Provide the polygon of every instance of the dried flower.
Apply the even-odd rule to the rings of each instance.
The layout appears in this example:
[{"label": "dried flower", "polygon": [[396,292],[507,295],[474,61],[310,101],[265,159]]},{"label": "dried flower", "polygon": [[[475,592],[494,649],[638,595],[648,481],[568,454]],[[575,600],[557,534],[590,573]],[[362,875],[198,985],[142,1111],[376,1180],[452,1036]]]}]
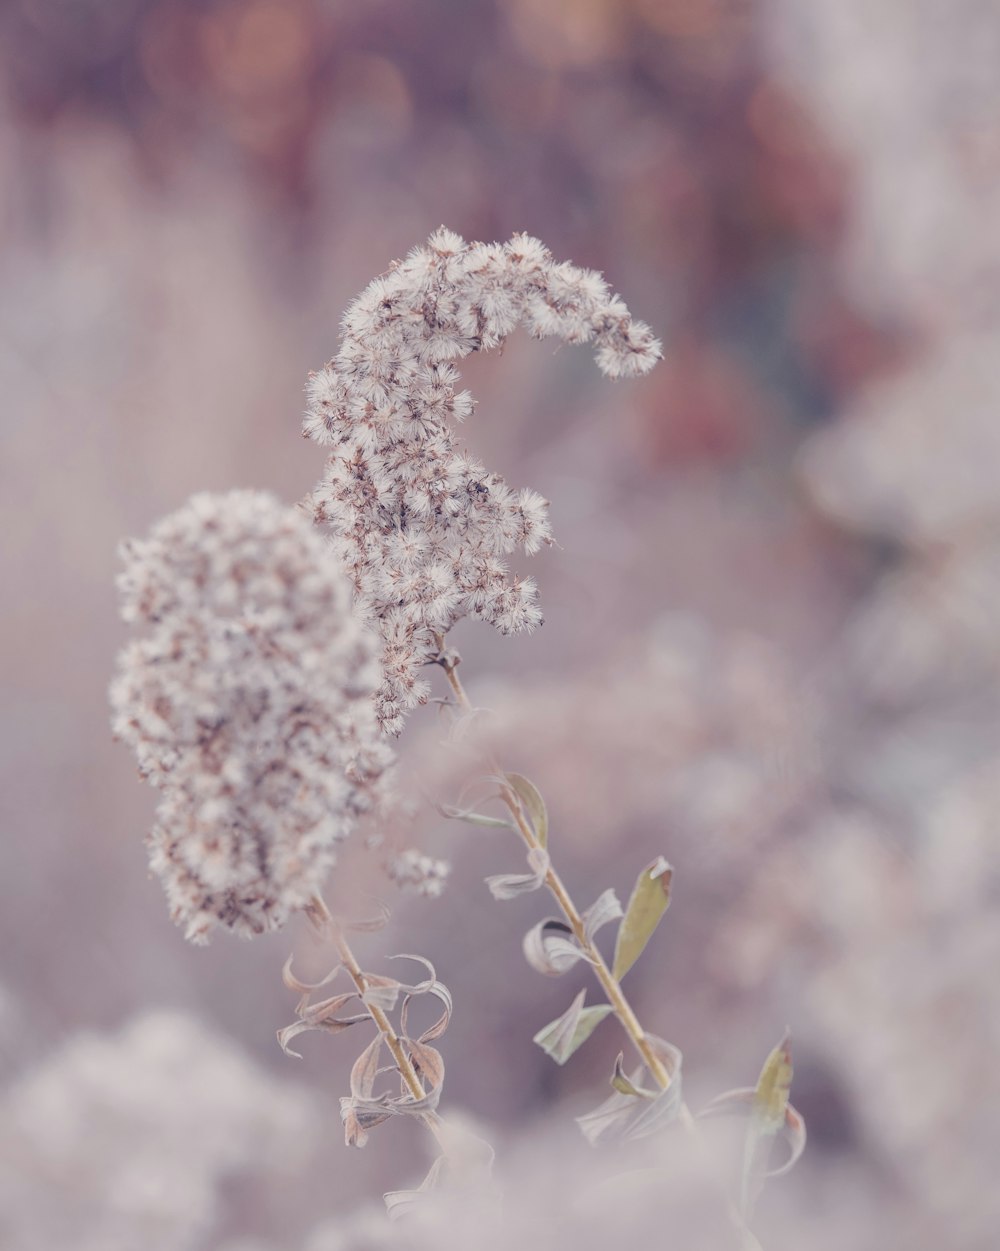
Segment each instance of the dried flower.
[{"label": "dried flower", "polygon": [[389,878],[403,890],[431,898],[439,897],[444,889],[445,883],[450,871],[450,865],[446,861],[433,858],[413,848],[397,853],[388,863],[386,868]]},{"label": "dried flower", "polygon": [[469,244],[443,228],[369,285],[344,314],[341,350],[332,362],[309,379],[305,434],[333,447],[324,478],[310,498],[317,522],[328,525],[358,593],[358,605],[383,637],[383,680],[376,698],[379,721],[388,732],[399,733],[403,713],[427,697],[427,684],[418,677],[419,666],[438,655],[440,637],[465,615],[489,622],[503,634],[532,629],[542,622],[534,581],[509,577],[504,557],[521,546],[529,555],[551,540],[546,501],[530,489],[516,491],[457,446],[454,426],[473,411],[472,395],[455,389],[459,377],[452,360],[500,346],[519,324],[536,337],[556,335],[571,343],[594,342],[598,367],[611,378],[643,374],[660,358],[660,346],[647,326],[634,320],[597,273],[556,261],[538,240],[517,234],[508,244]]},{"label": "dried flower", "polygon": [[205,941],[216,924],[246,936],[276,928],[312,897],[333,860],[333,846],[372,805],[391,755],[375,724],[370,697],[378,677],[374,640],[352,614],[349,585],[326,543],[300,511],[286,508],[264,492],[238,491],[223,495],[202,494],[157,524],[148,540],[124,544],[125,573],[119,579],[125,619],[150,625],[149,635],[124,647],[111,693],[115,734],[132,745],[145,778],[162,791],[156,826],[148,838],[152,866],[164,883],[173,918],[193,941]]}]

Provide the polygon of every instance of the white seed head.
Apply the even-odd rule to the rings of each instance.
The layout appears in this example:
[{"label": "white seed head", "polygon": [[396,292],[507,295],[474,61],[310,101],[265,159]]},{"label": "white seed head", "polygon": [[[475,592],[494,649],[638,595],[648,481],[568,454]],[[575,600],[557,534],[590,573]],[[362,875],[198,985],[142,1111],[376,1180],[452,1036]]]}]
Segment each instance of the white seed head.
[{"label": "white seed head", "polygon": [[386,732],[399,732],[403,714],[427,697],[427,684],[419,675],[419,667],[438,653],[436,638],[465,616],[483,619],[505,634],[536,628],[542,621],[534,581],[510,578],[504,558],[520,547],[530,555],[552,541],[546,500],[531,490],[516,491],[456,446],[455,424],[472,414],[472,396],[455,390],[459,375],[450,361],[499,346],[519,324],[536,337],[557,336],[570,343],[593,343],[598,366],[611,378],[645,374],[661,356],[660,344],[595,272],[556,262],[540,241],[518,234],[507,244],[467,243],[444,228],[370,284],[346,310],[339,355],[308,382],[305,434],[332,447],[324,478],[310,498],[316,521],[327,526],[355,584],[358,605],[382,636],[384,677],[376,696],[377,717]]},{"label": "white seed head", "polygon": [[303,514],[260,492],[238,491],[223,495],[201,494],[156,525],[148,539],[124,544],[125,570],[119,580],[125,619],[149,626],[148,634],[123,648],[111,693],[114,733],[133,747],[142,773],[162,794],[149,842],[151,866],[163,880],[173,918],[193,941],[204,941],[217,924],[246,936],[278,927],[313,896],[333,860],[333,846],[377,800],[392,755],[376,724],[370,697],[379,680],[376,639],[353,615],[349,583],[327,543]]}]

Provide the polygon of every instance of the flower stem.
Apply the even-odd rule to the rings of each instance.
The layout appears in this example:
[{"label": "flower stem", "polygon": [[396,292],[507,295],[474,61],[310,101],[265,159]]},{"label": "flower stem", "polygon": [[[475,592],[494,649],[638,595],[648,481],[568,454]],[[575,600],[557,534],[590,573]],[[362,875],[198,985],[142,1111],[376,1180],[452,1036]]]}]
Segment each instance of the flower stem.
[{"label": "flower stem", "polygon": [[[330,939],[336,948],[342,964],[356,987],[365,1009],[384,1039],[402,1079],[415,1099],[424,1099],[426,1092],[409,1055],[386,1013],[374,1003],[366,1002],[364,997],[370,986],[341,928],[331,915],[324,901],[317,895],[305,912],[324,936]],[[420,1118],[430,1130],[443,1147],[441,1118],[433,1111],[421,1113]]]},{"label": "flower stem", "polygon": [[[550,862],[544,883],[556,900],[577,941],[583,950],[619,1021],[648,1070],[663,1091],[672,1083],[670,1074],[653,1048],[635,1012],[593,940],[588,938],[582,916],[567,889]],[[685,1102],[681,1101],[677,1118],[695,1142],[709,1174],[719,1186],[727,1214],[746,1251],[758,1251],[759,1245],[723,1184],[718,1180],[703,1137],[694,1116]],[[436,636],[440,654],[438,662],[443,669],[458,706],[467,713],[473,712],[474,708],[457,673],[458,656],[446,649],[444,636]],[[503,787],[500,796],[510,812],[525,844],[532,850],[541,846],[516,794],[508,787]],[[491,768],[501,778],[504,772],[491,760]]]}]

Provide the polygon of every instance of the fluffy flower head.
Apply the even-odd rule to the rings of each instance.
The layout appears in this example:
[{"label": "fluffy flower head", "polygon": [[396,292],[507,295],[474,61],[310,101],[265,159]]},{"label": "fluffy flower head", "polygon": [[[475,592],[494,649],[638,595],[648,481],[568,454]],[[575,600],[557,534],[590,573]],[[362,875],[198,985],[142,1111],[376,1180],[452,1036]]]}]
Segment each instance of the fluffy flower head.
[{"label": "fluffy flower head", "polygon": [[349,583],[324,539],[299,510],[288,509],[263,492],[238,491],[223,495],[200,494],[156,526],[148,539],[124,544],[125,571],[119,579],[124,619],[149,626],[147,635],[125,646],[111,691],[114,732],[134,748],[142,774],[162,792],[155,827],[148,839],[152,866],[163,882],[174,919],[194,941],[203,941],[217,924],[246,936],[278,927],[318,889],[333,858],[333,846],[374,802],[391,755],[372,716],[371,692],[377,682],[376,641],[353,616]]},{"label": "fluffy flower head", "polygon": [[592,343],[600,370],[613,379],[645,373],[660,358],[660,346],[647,325],[632,319],[624,303],[609,291],[600,274],[555,261],[540,241],[519,234],[506,244],[467,243],[444,228],[370,284],[346,311],[339,355],[309,381],[305,433],[332,448],[325,475],[311,500],[317,522],[327,525],[354,581],[359,606],[382,637],[384,675],[376,699],[379,721],[388,732],[399,732],[403,713],[426,697],[426,684],[418,676],[420,665],[438,655],[440,638],[465,615],[481,619],[505,634],[532,629],[542,622],[533,580],[510,578],[504,558],[520,547],[530,555],[551,540],[546,501],[529,489],[516,490],[456,446],[455,425],[473,412],[472,396],[457,389],[458,374],[452,362],[476,351],[499,347],[519,324],[536,337],[557,336],[570,343]]}]

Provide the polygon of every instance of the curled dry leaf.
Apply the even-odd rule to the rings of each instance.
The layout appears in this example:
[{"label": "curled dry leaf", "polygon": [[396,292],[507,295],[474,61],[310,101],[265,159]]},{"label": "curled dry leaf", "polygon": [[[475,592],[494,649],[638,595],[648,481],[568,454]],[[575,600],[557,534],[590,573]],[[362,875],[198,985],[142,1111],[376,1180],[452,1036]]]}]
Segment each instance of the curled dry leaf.
[{"label": "curled dry leaf", "polygon": [[447,1157],[443,1155],[436,1158],[420,1186],[414,1189],[392,1191],[384,1194],[383,1199],[389,1219],[394,1222],[402,1219],[416,1211],[427,1199],[429,1192],[438,1188],[447,1165]]},{"label": "curled dry leaf", "polygon": [[503,901],[537,890],[543,885],[549,868],[549,856],[543,848],[531,848],[527,854],[528,865],[533,871],[528,875],[494,875],[484,879],[491,893],[495,899]]},{"label": "curled dry leaf", "polygon": [[441,1002],[444,1010],[439,1018],[421,1034],[418,1041],[423,1042],[433,1041],[443,1035],[449,1024],[453,1009],[453,1000],[448,987],[437,979],[433,964],[423,957],[408,953],[402,953],[388,958],[395,959],[408,959],[420,962],[428,969],[429,977],[422,982],[412,986],[402,985],[401,989],[406,993],[401,1010],[401,1031],[404,1036],[408,1035],[408,1022],[409,1004],[414,997],[430,994]]},{"label": "curled dry leaf", "polygon": [[623,910],[620,902],[613,888],[607,888],[583,915],[585,935],[588,942],[592,942],[595,935],[604,925],[623,916]]},{"label": "curled dry leaf", "polygon": [[533,1039],[555,1062],[561,1065],[586,1041],[599,1023],[614,1010],[610,1004],[603,1004],[584,1007],[586,990],[581,990],[565,1013],[538,1032]]},{"label": "curled dry leaf", "polygon": [[495,1156],[492,1146],[460,1122],[441,1122],[437,1129],[445,1152],[435,1160],[420,1186],[415,1189],[390,1192],[383,1196],[390,1220],[395,1221],[414,1213],[431,1199],[430,1192],[445,1188],[453,1192],[458,1189],[472,1196],[478,1213],[484,1214],[489,1201],[497,1197],[490,1180]]},{"label": "curled dry leaf", "polygon": [[528,963],[537,971],[548,976],[560,976],[580,960],[591,961],[578,944],[569,925],[557,918],[546,918],[528,931],[523,940],[523,950]]},{"label": "curled dry leaf", "polygon": [[321,1031],[333,1034],[341,1031],[357,1023],[370,1019],[367,1013],[344,1018],[337,1018],[320,1022],[297,1021],[277,1031],[277,1038],[280,1046],[286,1055],[296,1058],[303,1058],[301,1054],[290,1047],[289,1043],[299,1035],[311,1031]]},{"label": "curled dry leaf", "polygon": [[[664,1089],[651,1090],[642,1084],[647,1072],[646,1065],[640,1065],[629,1077],[625,1077],[619,1058],[612,1081],[616,1092],[590,1113],[575,1119],[591,1146],[603,1141],[620,1143],[646,1138],[656,1133],[677,1117],[681,1104],[681,1053],[678,1048],[651,1034],[647,1034],[647,1039],[670,1075],[670,1085]],[[621,1079],[621,1087],[615,1080]]]},{"label": "curled dry leaf", "polygon": [[343,928],[351,932],[376,932],[382,930],[391,918],[391,911],[385,903],[378,900],[374,900],[378,910],[375,915],[365,918],[360,918],[342,922]]},{"label": "curled dry leaf", "polygon": [[444,1065],[443,1058],[438,1050],[421,1041],[413,1040],[407,1040],[406,1045],[412,1061],[420,1079],[433,1090],[438,1089],[443,1085],[444,1075]]},{"label": "curled dry leaf", "polygon": [[364,978],[367,987],[362,997],[362,1001],[366,1007],[376,1007],[385,1012],[391,1011],[395,1006],[400,993],[403,988],[398,980],[384,976],[365,973]]},{"label": "curled dry leaf", "polygon": [[641,954],[660,921],[669,904],[673,869],[661,855],[639,874],[617,936],[612,975],[620,981]]},{"label": "curled dry leaf", "polygon": [[531,824],[536,840],[543,848],[547,846],[548,832],[548,816],[545,801],[536,786],[523,775],[516,773],[504,773],[501,784],[505,790],[512,792],[523,813]]},{"label": "curled dry leaf", "polygon": [[283,966],[282,973],[282,980],[286,988],[302,994],[307,998],[312,991],[319,989],[333,981],[343,966],[338,964],[322,979],[318,982],[313,983],[303,982],[292,973],[293,956],[290,955]]}]

